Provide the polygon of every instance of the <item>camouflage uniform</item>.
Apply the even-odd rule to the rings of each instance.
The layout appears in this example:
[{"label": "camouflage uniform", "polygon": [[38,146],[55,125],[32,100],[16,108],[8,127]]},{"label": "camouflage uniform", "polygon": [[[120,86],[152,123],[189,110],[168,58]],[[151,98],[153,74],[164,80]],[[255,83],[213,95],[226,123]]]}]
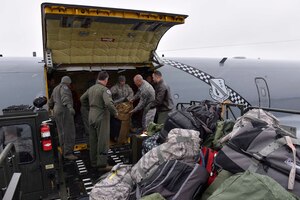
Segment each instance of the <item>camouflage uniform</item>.
[{"label": "camouflage uniform", "polygon": [[125,98],[132,99],[133,97],[133,93],[134,95],[132,88],[127,84],[126,84],[123,86],[122,86],[119,84],[115,84],[112,88],[111,86],[110,92],[111,90],[113,100],[115,101],[119,99],[123,98],[127,97]]},{"label": "camouflage uniform", "polygon": [[142,124],[143,130],[146,130],[149,123],[152,122],[153,122],[155,116],[156,110],[156,108],[150,108],[151,104],[155,99],[155,92],[153,88],[147,81],[143,80],[143,82],[141,86],[139,87],[138,91],[132,99],[133,101],[139,98],[140,98],[138,105],[132,110],[132,113],[136,112],[139,110],[140,110],[144,109],[142,119]]},{"label": "camouflage uniform", "polygon": [[53,113],[55,118],[57,129],[59,136],[59,140],[63,153],[64,156],[72,154],[75,143],[75,131],[74,116],[75,112],[73,108],[73,102],[72,93],[68,86],[64,83],[60,83],[59,85],[55,87],[52,94],[49,103],[49,105],[50,109],[53,105]]},{"label": "camouflage uniform", "polygon": [[83,106],[89,109],[89,133],[90,155],[91,165],[94,167],[106,167],[107,163],[107,155],[109,146],[110,126],[110,113],[115,116],[117,115],[117,111],[114,105],[111,97],[111,93],[109,89],[101,84],[98,83],[91,87],[82,95],[80,99]]}]

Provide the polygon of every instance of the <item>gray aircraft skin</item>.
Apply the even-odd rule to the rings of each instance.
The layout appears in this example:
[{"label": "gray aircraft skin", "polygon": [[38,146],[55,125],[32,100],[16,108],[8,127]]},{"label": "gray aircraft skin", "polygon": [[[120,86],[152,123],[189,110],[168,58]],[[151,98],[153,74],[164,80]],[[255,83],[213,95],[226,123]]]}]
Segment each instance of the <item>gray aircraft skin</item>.
[{"label": "gray aircraft skin", "polygon": [[[265,79],[268,85],[270,94],[271,107],[286,109],[300,110],[300,96],[299,87],[300,81],[299,77],[300,71],[300,61],[281,61],[254,59],[227,59],[224,64],[220,64],[221,58],[165,58],[164,63],[168,60],[175,61],[173,66],[168,64],[159,69],[164,75],[164,77],[171,87],[173,95],[178,96],[175,102],[185,102],[192,98],[193,99],[208,99],[215,100],[209,91],[213,88],[211,82],[205,82],[209,79],[223,79],[227,87],[229,87],[250,103],[253,106],[258,106],[258,94],[255,82],[255,77],[261,77]],[[199,70],[198,74],[202,72],[211,77],[200,80],[199,76],[205,76],[203,75],[198,75],[194,70]],[[187,65],[187,67],[177,66],[181,64]],[[262,106],[266,106],[267,102],[263,102]],[[194,68],[195,69],[189,69],[188,67]]]},{"label": "gray aircraft skin", "polygon": [[[260,106],[300,111],[300,94],[299,90],[300,80],[300,61],[287,61],[273,60],[230,58],[220,64],[221,58],[162,58],[164,65],[158,69],[163,73],[164,79],[170,87],[175,104],[185,102],[190,102],[190,100],[202,100],[207,99],[215,101],[220,101],[229,100],[234,103],[241,103],[254,106],[259,106],[259,97],[255,78],[260,77],[266,81],[269,91],[270,98],[263,95],[268,92],[264,85],[258,85],[261,91],[260,100]],[[7,106],[25,104],[31,105],[33,99],[39,96],[45,96],[46,87],[44,75],[44,63],[41,58],[37,57],[26,58],[0,57],[0,83],[1,99],[0,108],[1,110]],[[297,115],[274,113],[279,117],[281,122],[287,125],[298,127],[297,130],[300,131],[300,117]]]},{"label": "gray aircraft skin", "polygon": [[[271,60],[257,59],[234,58],[226,59],[225,63],[220,63],[223,58],[163,58],[165,65],[159,69],[164,74],[164,78],[170,86],[175,103],[184,102],[188,102],[191,100],[200,100],[207,99],[217,101],[229,100],[234,103],[245,103],[244,99],[250,106],[257,106],[300,111],[300,93],[299,89],[300,81],[299,77],[300,73],[300,61]],[[272,112],[280,120],[281,124],[292,126],[297,128],[297,134],[299,137],[300,123],[300,115]],[[267,87],[263,84],[255,85],[255,78],[261,77],[267,82]],[[218,87],[218,80],[224,87]],[[259,96],[257,87],[261,91]],[[266,94],[269,89],[269,96]]]}]

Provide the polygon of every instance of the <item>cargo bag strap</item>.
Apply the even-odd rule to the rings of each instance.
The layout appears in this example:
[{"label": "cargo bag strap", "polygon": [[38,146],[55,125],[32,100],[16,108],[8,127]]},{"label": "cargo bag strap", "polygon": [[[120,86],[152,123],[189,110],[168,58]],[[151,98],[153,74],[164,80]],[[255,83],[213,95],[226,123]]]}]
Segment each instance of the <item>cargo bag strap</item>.
[{"label": "cargo bag strap", "polygon": [[291,170],[289,176],[288,184],[288,188],[289,190],[293,190],[294,186],[296,171],[296,149],[292,142],[291,138],[288,136],[283,137],[285,138],[288,146],[289,146],[293,153],[293,162]]},{"label": "cargo bag strap", "polygon": [[200,119],[195,116],[193,115],[195,114],[192,114],[195,122],[196,122],[196,123],[198,127],[202,127],[208,134],[213,134],[213,131],[207,127],[207,124]]},{"label": "cargo bag strap", "polygon": [[158,146],[157,148],[156,146],[156,151],[159,164],[163,163],[165,160],[161,152],[160,146]]},{"label": "cargo bag strap", "polygon": [[[242,119],[246,120],[248,119],[250,123],[254,126],[261,125],[268,125],[266,124],[268,123],[263,120],[257,117],[252,116],[248,115],[244,116],[243,115]],[[241,125],[243,123],[241,119],[240,121]]]},{"label": "cargo bag strap", "polygon": [[[189,112],[192,117],[191,122],[196,125],[197,129],[198,128],[202,127],[207,133],[211,134],[214,132],[206,126],[208,125],[200,119],[194,114],[195,108],[195,107],[190,108],[192,107],[189,108],[185,110],[188,112]],[[183,112],[182,114],[184,114]]]},{"label": "cargo bag strap", "polygon": [[[110,179],[114,177],[115,176],[121,176],[118,173],[120,168],[130,166],[131,168],[131,165],[126,165],[118,163],[118,164],[114,166],[111,170],[112,173],[110,177],[108,178]],[[126,183],[130,185],[134,184],[133,183],[131,176],[126,176],[129,172],[130,174],[131,169],[129,169],[129,170],[125,172],[126,173],[122,175],[121,180]]]},{"label": "cargo bag strap", "polygon": [[137,200],[140,200],[142,196],[141,191],[141,189],[138,183],[136,186],[136,196],[135,196]]},{"label": "cargo bag strap", "polygon": [[[142,176],[141,177],[145,178],[146,177],[148,172],[157,164],[160,164],[164,162],[165,160],[161,152],[160,146],[158,146],[153,149],[152,148],[153,152],[155,148],[156,151],[157,159],[155,159],[153,164],[150,166],[147,165],[149,164],[144,161],[144,162],[142,161],[146,159],[140,159],[140,161],[136,164],[138,173]],[[150,167],[145,170],[142,166],[145,166]]]},{"label": "cargo bag strap", "polygon": [[271,153],[283,146],[286,145],[292,150],[293,156],[293,162],[291,170],[289,176],[288,184],[288,188],[289,190],[293,190],[296,173],[296,149],[294,145],[300,145],[300,141],[297,139],[292,138],[288,136],[285,136],[271,143],[257,154],[252,155],[257,159],[260,160],[264,157],[268,156]]},{"label": "cargo bag strap", "polygon": [[280,138],[271,143],[260,151],[258,154],[254,154],[253,156],[259,160],[263,159],[261,158],[267,156],[271,153],[283,146],[288,144],[286,139],[284,138],[288,137],[291,142],[291,144],[299,145],[300,147],[300,140],[298,139],[292,138],[288,136],[283,136],[285,137]]},{"label": "cargo bag strap", "polygon": [[191,137],[177,136],[176,139],[177,144],[178,143],[185,142],[193,142],[193,139]]}]

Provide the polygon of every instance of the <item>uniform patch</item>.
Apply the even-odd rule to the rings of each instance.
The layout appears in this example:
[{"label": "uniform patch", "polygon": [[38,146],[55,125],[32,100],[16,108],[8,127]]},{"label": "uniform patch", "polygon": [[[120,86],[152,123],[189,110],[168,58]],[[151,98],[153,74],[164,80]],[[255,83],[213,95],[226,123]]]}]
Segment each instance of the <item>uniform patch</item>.
[{"label": "uniform patch", "polygon": [[67,85],[64,85],[62,88],[66,90],[69,89]]},{"label": "uniform patch", "polygon": [[110,95],[112,95],[111,91],[109,90],[107,90],[106,93]]}]

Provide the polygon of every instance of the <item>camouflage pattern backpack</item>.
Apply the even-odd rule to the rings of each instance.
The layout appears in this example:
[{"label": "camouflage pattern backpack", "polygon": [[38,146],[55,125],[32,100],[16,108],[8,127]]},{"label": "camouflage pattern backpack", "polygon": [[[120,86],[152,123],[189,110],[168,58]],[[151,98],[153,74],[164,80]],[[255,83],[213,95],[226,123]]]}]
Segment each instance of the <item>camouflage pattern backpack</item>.
[{"label": "camouflage pattern backpack", "polygon": [[90,194],[89,200],[93,200],[124,200],[128,198],[133,187],[133,183],[132,179],[130,175],[131,165],[124,165],[118,164],[113,167],[111,171],[102,178],[99,182],[95,184]]},{"label": "camouflage pattern backpack", "polygon": [[188,162],[191,161],[195,161],[200,154],[200,143],[201,139],[199,137],[199,132],[194,130],[182,129],[175,128],[168,133],[168,137],[166,142],[152,149],[148,152],[133,166],[131,171],[131,175],[133,179],[136,183],[140,182],[141,180],[151,175],[156,168],[164,162],[168,160],[183,160]]}]

